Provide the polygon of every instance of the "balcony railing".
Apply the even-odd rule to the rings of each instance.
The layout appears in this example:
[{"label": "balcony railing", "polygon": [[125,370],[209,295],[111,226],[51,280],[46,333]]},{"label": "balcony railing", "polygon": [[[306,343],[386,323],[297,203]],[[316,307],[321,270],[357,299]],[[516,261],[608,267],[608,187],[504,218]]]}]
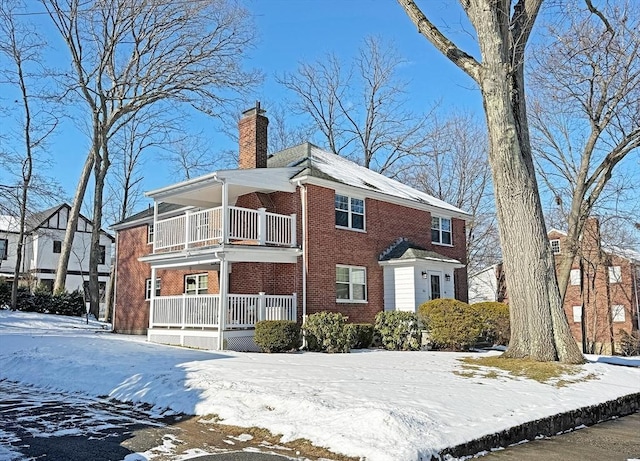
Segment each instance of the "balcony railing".
[{"label": "balcony railing", "polygon": [[[150,327],[204,328],[219,328],[219,295],[215,294],[193,295],[163,296],[155,297],[151,311]],[[296,320],[297,311],[296,294],[292,295],[240,294],[229,294],[223,320],[224,328],[228,329],[239,328],[253,328],[258,320]]]},{"label": "balcony railing", "polygon": [[188,212],[182,215],[162,220],[156,221],[154,225],[154,252],[180,251],[184,249],[203,247],[228,243],[239,243],[293,247],[296,246],[296,215],[282,215],[268,212],[263,208],[255,210],[230,206],[228,209],[226,225],[223,221],[223,207],[218,207],[195,212]]}]

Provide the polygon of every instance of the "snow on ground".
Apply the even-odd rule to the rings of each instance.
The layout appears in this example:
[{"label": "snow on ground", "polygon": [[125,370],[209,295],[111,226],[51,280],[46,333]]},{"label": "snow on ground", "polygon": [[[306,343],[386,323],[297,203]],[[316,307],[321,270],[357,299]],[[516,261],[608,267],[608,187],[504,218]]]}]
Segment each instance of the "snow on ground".
[{"label": "snow on ground", "polygon": [[[315,353],[273,354],[198,351],[147,343],[143,338],[109,334],[98,321],[85,325],[85,319],[0,311],[0,378],[50,389],[152,404],[159,414],[166,410],[198,415],[217,414],[226,424],[263,427],[283,435],[284,440],[304,438],[339,453],[374,460],[416,460],[455,445],[532,420],[640,391],[640,368],[604,363],[604,357],[592,357],[583,367],[583,375],[594,374],[596,378],[560,388],[523,379],[463,377],[453,372],[463,370],[459,358],[469,354],[437,352],[394,352],[374,350],[332,355]],[[640,359],[619,359],[627,365],[640,365]]]}]

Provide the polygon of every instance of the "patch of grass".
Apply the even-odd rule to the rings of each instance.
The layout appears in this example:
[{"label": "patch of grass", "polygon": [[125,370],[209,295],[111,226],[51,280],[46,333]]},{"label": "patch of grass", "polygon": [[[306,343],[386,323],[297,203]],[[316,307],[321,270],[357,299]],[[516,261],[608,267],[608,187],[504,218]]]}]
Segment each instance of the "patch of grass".
[{"label": "patch of grass", "polygon": [[[490,356],[486,357],[467,357],[459,359],[463,363],[462,367],[466,369],[473,367],[486,367],[500,370],[506,373],[501,373],[495,370],[484,371],[480,375],[487,378],[494,379],[500,376],[520,377],[537,381],[541,383],[554,385],[557,387],[564,387],[571,384],[597,378],[593,374],[578,376],[583,370],[582,365],[572,365],[555,362],[539,362],[531,360],[523,359],[506,358],[501,356]],[[462,372],[457,374],[463,376]]]}]

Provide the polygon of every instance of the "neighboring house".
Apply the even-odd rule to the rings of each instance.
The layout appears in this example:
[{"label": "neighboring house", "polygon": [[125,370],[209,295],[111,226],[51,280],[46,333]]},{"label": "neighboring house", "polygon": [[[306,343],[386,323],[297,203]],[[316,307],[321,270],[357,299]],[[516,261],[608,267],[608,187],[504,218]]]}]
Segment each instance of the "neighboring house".
[{"label": "neighboring house", "polygon": [[351,322],[373,322],[376,314],[383,310],[415,310],[419,303],[437,297],[467,298],[467,279],[465,267],[465,221],[470,216],[460,209],[307,143],[287,149],[267,158],[267,119],[258,106],[244,113],[239,123],[240,136],[239,169],[220,171],[149,192],[155,206],[116,224],[116,283],[114,328],[119,333],[147,334],[150,341],[210,349],[254,350],[253,327],[261,319],[286,319],[302,321],[304,316],[321,311],[343,312]]},{"label": "neighboring house", "polygon": [[[578,254],[574,261],[564,301],[564,308],[573,335],[577,342],[582,344],[584,353],[611,353],[615,351],[622,332],[631,333],[640,329],[639,299],[640,295],[640,252],[603,244],[597,219],[590,218],[585,227]],[[476,302],[490,300],[505,301],[507,287],[501,274],[502,264],[497,264],[469,277],[469,301]],[[565,249],[566,233],[552,228],[548,235],[551,247],[557,262]]]},{"label": "neighboring house", "polygon": [[[25,238],[20,272],[21,284],[30,286],[32,290],[39,285],[52,290],[69,214],[70,206],[65,203],[55,207],[28,215],[25,224]],[[92,222],[80,215],[73,243],[66,282],[66,290],[71,291],[84,288],[88,284],[89,262],[89,250],[91,238]],[[0,240],[5,248],[0,266],[0,276],[9,281],[13,280],[16,263],[19,231],[19,218],[11,216],[0,216]],[[110,277],[112,245],[115,238],[106,232],[101,231],[100,244],[101,262],[98,267],[100,287],[104,290]]]}]

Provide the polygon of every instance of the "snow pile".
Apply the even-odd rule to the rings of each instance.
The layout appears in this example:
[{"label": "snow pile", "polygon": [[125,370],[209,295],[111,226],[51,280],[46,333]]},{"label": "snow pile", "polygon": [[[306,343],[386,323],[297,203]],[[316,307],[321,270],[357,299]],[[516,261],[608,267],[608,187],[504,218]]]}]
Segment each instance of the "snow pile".
[{"label": "snow pile", "polygon": [[[150,403],[160,412],[167,410],[199,415],[216,414],[227,424],[264,427],[283,435],[284,440],[304,438],[339,453],[375,460],[416,460],[455,445],[528,421],[640,391],[640,367],[607,365],[595,357],[584,368],[583,375],[593,374],[596,378],[560,388],[523,379],[463,377],[454,372],[464,370],[458,359],[467,354],[424,352],[367,351],[333,355],[312,353],[268,354],[196,351],[146,343],[142,338],[109,334],[97,321],[85,326],[83,319],[0,311],[0,378],[55,390],[84,393],[93,396],[108,395],[119,400]],[[638,358],[625,360],[625,365],[640,364]]]}]

